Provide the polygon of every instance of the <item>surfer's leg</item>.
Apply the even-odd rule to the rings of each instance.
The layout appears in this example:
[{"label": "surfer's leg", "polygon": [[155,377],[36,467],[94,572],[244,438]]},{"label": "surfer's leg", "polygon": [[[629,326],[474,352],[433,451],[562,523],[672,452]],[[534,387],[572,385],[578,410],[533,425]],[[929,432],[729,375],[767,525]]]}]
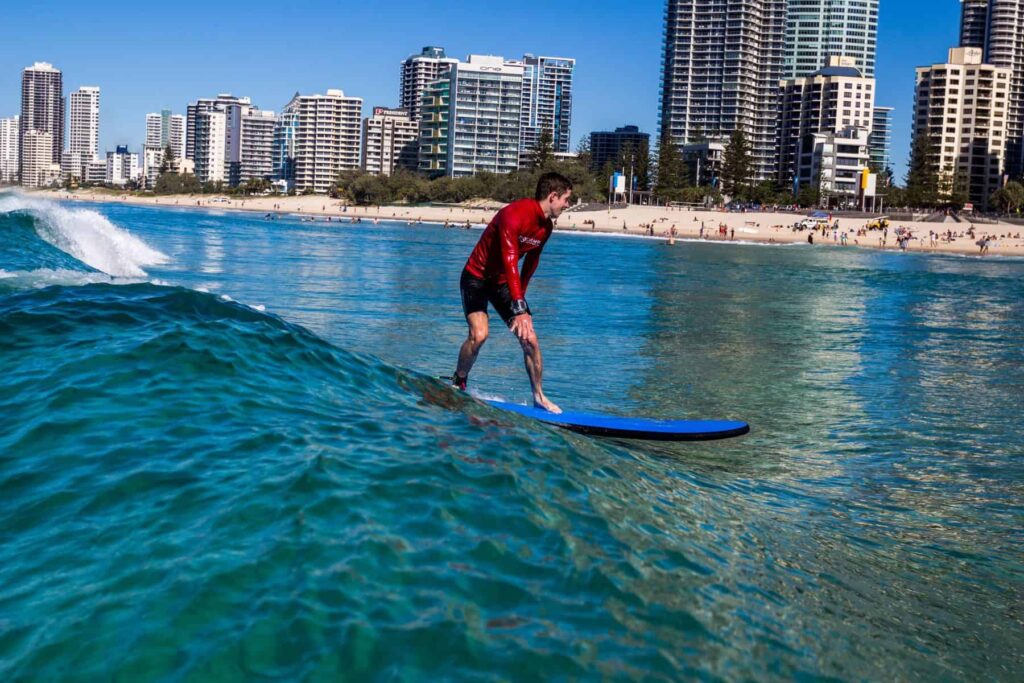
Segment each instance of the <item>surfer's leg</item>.
[{"label": "surfer's leg", "polygon": [[554,413],[562,413],[561,409],[544,395],[542,388],[543,362],[538,340],[536,334],[532,334],[524,339],[519,339],[523,351],[525,368],[531,383],[534,405]]},{"label": "surfer's leg", "polygon": [[463,387],[474,364],[481,348],[488,338],[488,317],[486,311],[479,311],[466,314],[468,334],[460,350],[454,381]]},{"label": "surfer's leg", "polygon": [[461,347],[455,374],[452,379],[454,386],[465,389],[469,373],[475,362],[480,349],[488,337],[488,287],[485,281],[464,270],[460,280],[460,291],[463,308],[468,327],[468,335]]}]

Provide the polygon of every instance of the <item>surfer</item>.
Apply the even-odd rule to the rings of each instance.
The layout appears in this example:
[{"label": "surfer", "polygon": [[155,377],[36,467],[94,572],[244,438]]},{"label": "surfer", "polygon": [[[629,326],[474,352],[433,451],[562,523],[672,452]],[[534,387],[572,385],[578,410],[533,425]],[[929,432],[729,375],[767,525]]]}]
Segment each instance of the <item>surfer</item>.
[{"label": "surfer", "polygon": [[[451,380],[454,386],[465,390],[469,373],[488,334],[488,301],[492,305],[521,344],[526,370],[531,383],[535,406],[558,414],[562,410],[545,396],[542,389],[542,357],[530,310],[525,299],[525,291],[539,263],[540,254],[553,229],[552,219],[556,218],[568,207],[572,189],[571,181],[558,173],[545,173],[538,181],[534,198],[524,198],[507,205],[498,212],[484,231],[465,265],[460,281],[461,296],[469,334],[461,347],[456,371]],[[523,263],[521,272],[518,264],[522,256]]]}]

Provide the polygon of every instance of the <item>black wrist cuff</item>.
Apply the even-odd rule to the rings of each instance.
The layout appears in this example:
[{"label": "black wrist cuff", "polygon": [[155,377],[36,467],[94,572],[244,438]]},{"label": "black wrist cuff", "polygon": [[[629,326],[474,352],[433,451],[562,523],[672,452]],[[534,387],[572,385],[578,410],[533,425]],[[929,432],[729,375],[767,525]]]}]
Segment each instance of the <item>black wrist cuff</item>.
[{"label": "black wrist cuff", "polygon": [[528,312],[528,308],[527,303],[525,299],[516,299],[512,301],[511,310],[513,315],[519,315],[524,314]]}]

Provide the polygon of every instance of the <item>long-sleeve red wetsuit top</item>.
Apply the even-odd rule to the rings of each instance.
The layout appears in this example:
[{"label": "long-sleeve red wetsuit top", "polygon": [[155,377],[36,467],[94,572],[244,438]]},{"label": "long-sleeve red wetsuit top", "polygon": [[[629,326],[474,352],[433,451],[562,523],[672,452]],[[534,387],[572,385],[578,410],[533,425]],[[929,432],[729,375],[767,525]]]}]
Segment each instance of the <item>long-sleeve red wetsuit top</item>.
[{"label": "long-sleeve red wetsuit top", "polygon": [[[494,281],[498,284],[508,283],[510,297],[514,300],[523,299],[528,284],[539,263],[540,252],[553,231],[553,223],[544,213],[539,202],[531,198],[525,198],[507,205],[498,212],[484,231],[464,268],[477,278]],[[521,272],[519,268],[519,259],[525,255]]]}]

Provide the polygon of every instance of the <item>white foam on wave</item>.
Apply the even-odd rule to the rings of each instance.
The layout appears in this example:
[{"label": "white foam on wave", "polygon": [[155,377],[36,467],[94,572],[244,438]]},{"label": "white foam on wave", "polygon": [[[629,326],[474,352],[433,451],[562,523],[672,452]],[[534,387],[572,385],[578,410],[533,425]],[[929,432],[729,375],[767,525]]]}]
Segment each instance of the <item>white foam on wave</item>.
[{"label": "white foam on wave", "polygon": [[[114,277],[101,272],[86,272],[64,269],[42,269],[27,271],[7,271],[0,269],[0,280],[4,280],[5,286],[14,285],[19,289],[40,288],[56,285],[65,286],[77,286],[100,283],[114,284]],[[117,280],[117,284],[130,284],[144,281],[136,278],[125,278]]]},{"label": "white foam on wave", "polygon": [[115,225],[97,211],[85,208],[69,208],[54,202],[16,192],[0,195],[0,214],[24,210],[37,218],[36,231],[42,239],[86,264],[110,276],[134,278],[145,277],[144,267],[166,263],[169,258],[126,230]]}]

